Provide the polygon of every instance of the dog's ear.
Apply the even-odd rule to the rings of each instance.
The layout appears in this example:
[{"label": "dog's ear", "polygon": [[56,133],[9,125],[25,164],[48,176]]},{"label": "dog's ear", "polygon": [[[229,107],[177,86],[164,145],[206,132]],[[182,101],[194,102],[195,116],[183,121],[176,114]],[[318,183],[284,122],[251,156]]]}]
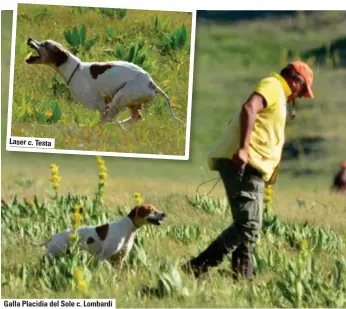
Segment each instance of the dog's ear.
[{"label": "dog's ear", "polygon": [[134,207],[129,213],[128,216],[133,222],[135,218],[136,218],[139,207],[140,206],[138,206]]},{"label": "dog's ear", "polygon": [[51,57],[52,62],[58,67],[64,63],[68,60],[68,55],[67,51],[62,48],[58,46],[54,46],[52,53],[50,59]]},{"label": "dog's ear", "polygon": [[128,215],[128,217],[132,220],[134,220],[136,218],[144,218],[148,216],[152,211],[153,213],[152,207],[151,209],[150,205],[139,205],[132,209]]}]

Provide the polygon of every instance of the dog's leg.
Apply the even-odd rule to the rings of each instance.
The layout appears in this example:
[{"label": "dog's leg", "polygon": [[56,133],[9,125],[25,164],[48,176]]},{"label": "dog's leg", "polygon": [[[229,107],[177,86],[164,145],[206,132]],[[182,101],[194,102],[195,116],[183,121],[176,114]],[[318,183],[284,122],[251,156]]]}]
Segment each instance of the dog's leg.
[{"label": "dog's leg", "polygon": [[133,107],[130,107],[131,116],[128,118],[121,121],[119,122],[122,124],[134,123],[142,119],[143,117],[139,110],[136,106],[131,106]]},{"label": "dog's leg", "polygon": [[[126,123],[133,123],[143,118],[138,110],[138,105],[151,101],[155,96],[155,91],[148,86],[149,81],[143,80],[140,76],[139,78],[128,82],[126,84],[123,88],[121,88],[113,98],[111,103],[108,105],[105,118],[106,117],[110,119],[114,118],[120,111],[129,106],[131,110],[131,117],[120,122],[123,124]],[[135,101],[137,103],[134,105],[133,105]],[[136,108],[131,108],[136,106]]]},{"label": "dog's leg", "polygon": [[121,272],[124,266],[125,258],[125,257],[122,257],[119,264],[119,269]]},{"label": "dog's leg", "polygon": [[110,123],[115,123],[119,125],[123,131],[126,131],[125,127],[121,124],[121,122],[115,119],[113,118],[115,117],[109,117],[109,108],[107,105],[106,108],[102,111],[100,111],[100,115],[99,124]]},{"label": "dog's leg", "polygon": [[111,102],[112,103],[107,104],[104,111],[101,114],[100,122],[102,123],[109,122],[115,122],[121,126],[124,131],[125,129],[123,125],[122,127],[122,123],[121,121],[117,121],[116,118],[117,114],[126,106],[128,105],[128,103],[126,99],[127,98],[123,96],[123,93],[122,88],[113,98]]}]

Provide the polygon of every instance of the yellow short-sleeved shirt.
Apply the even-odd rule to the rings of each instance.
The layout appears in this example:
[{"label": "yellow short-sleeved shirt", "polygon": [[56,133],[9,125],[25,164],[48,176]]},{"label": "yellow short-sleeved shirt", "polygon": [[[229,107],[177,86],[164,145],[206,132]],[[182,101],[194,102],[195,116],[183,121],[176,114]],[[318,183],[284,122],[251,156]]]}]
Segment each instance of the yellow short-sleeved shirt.
[{"label": "yellow short-sleeved shirt", "polygon": [[[280,161],[285,138],[286,108],[287,99],[291,91],[286,81],[278,73],[271,73],[270,76],[263,79],[258,83],[254,91],[262,95],[267,100],[267,107],[258,113],[254,125],[253,130],[250,136],[248,163],[260,171],[263,175],[265,181],[269,180]],[[211,170],[215,170],[214,159],[221,158],[226,158],[231,159],[240,146],[240,109],[228,125],[228,126],[220,142],[210,154],[208,158],[208,165]]]}]

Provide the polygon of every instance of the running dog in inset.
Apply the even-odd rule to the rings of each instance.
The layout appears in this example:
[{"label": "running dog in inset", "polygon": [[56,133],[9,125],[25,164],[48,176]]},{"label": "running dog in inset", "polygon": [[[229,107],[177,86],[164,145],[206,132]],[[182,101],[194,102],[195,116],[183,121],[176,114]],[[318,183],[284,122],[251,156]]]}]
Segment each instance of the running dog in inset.
[{"label": "running dog in inset", "polygon": [[[33,65],[36,64],[44,64],[49,66],[61,75],[69,88],[74,98],[85,106],[90,109],[97,109],[100,113],[100,123],[111,122],[115,121],[121,124],[138,122],[142,117],[140,110],[143,104],[152,102],[156,94],[163,96],[171,114],[172,118],[182,123],[180,119],[176,117],[172,109],[168,95],[157,85],[146,71],[137,65],[124,61],[98,62],[84,62],[70,52],[57,42],[50,40],[39,42],[31,38],[27,39],[27,45],[39,54],[35,56],[32,55],[26,59],[26,63]],[[116,121],[117,114],[125,108],[130,108],[131,117],[120,122]]]}]

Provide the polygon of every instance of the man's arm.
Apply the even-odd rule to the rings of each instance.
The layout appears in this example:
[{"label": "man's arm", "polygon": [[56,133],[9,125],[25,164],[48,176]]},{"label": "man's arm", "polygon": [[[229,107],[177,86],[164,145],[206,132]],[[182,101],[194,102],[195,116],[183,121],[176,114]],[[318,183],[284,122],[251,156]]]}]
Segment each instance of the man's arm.
[{"label": "man's arm", "polygon": [[250,140],[250,136],[254,125],[257,113],[264,109],[267,105],[266,100],[260,95],[254,92],[247,101],[243,105],[240,116],[240,141],[239,150],[234,154],[233,159],[238,164],[243,168],[246,166],[248,158],[248,149]]},{"label": "man's arm", "polygon": [[254,125],[257,113],[264,109],[266,106],[266,102],[264,98],[260,95],[255,92],[243,105],[241,112],[240,119],[240,149],[248,149],[250,138],[251,133]]}]

